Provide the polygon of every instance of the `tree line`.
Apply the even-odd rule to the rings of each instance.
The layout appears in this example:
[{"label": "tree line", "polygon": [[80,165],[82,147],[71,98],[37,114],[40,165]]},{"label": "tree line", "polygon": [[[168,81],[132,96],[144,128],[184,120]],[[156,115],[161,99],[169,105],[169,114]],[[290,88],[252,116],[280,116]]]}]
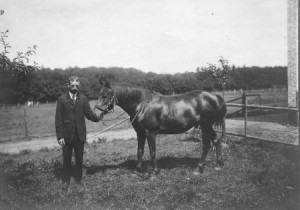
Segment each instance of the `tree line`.
[{"label": "tree line", "polygon": [[230,76],[227,82],[224,86],[215,82],[212,78],[208,68],[197,68],[194,72],[190,72],[171,74],[158,74],[150,72],[146,73],[140,70],[132,68],[111,67],[107,68],[96,67],[80,68],[77,67],[64,69],[56,69],[42,68],[38,70],[34,69],[29,69],[25,76],[20,77],[10,74],[12,73],[0,68],[0,103],[10,104],[23,103],[29,100],[43,102],[53,102],[63,93],[67,90],[66,83],[70,75],[78,75],[80,78],[81,86],[80,91],[90,99],[96,99],[99,89],[99,79],[106,79],[112,82],[125,83],[150,89],[163,94],[173,94],[182,93],[198,89],[209,91],[222,90],[223,87],[227,90],[240,89],[260,89],[276,87],[287,87],[287,67],[283,66],[269,67],[239,67],[231,66],[230,71]]}]

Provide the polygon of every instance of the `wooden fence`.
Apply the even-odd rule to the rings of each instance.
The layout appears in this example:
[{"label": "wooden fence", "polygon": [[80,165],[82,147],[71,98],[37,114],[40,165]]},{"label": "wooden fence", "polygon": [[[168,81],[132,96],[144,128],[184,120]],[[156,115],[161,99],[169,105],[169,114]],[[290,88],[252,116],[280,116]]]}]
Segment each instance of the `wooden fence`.
[{"label": "wooden fence", "polygon": [[[226,132],[226,134],[242,137],[247,137],[260,140],[265,140],[270,141],[269,139],[261,138],[263,137],[252,136],[247,133],[247,132],[248,110],[251,109],[270,110],[274,110],[290,112],[296,113],[299,112],[299,108],[295,107],[294,108],[286,107],[276,107],[266,106],[262,106],[260,101],[260,104],[261,105],[252,105],[247,102],[247,96],[257,96],[259,100],[261,100],[261,98],[260,94],[250,95],[246,95],[246,93],[244,92],[241,97],[228,101],[226,104],[228,107],[240,107],[241,109],[232,113],[228,114],[231,115],[235,113],[240,112],[244,113],[243,114],[244,120],[244,133],[242,134],[238,133]],[[238,100],[239,100],[242,99],[242,104],[232,103],[231,102]],[[300,142],[299,133],[298,135],[298,144],[300,150]],[[256,98],[254,101],[255,101],[258,99]]]}]

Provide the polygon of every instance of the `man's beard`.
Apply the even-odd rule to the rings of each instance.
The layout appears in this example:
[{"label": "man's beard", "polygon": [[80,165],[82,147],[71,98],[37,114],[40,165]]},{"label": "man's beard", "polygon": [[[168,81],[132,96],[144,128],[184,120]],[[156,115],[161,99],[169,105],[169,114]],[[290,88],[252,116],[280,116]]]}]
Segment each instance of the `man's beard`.
[{"label": "man's beard", "polygon": [[76,94],[77,93],[77,89],[71,89],[70,91],[72,94]]}]

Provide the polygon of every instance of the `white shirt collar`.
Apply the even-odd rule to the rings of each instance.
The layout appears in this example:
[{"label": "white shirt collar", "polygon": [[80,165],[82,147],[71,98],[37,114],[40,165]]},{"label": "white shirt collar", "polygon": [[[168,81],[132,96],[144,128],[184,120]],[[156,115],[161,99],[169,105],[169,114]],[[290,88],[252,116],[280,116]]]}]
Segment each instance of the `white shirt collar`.
[{"label": "white shirt collar", "polygon": [[69,92],[69,95],[71,99],[73,99],[73,95],[74,95],[74,98],[76,101],[77,97],[77,93],[73,94],[71,92]]}]

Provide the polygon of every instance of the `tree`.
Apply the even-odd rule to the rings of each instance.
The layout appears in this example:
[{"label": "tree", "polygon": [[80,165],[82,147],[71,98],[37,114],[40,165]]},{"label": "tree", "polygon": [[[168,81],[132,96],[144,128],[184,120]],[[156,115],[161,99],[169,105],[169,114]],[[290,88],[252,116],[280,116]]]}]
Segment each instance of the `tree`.
[{"label": "tree", "polygon": [[211,78],[214,82],[217,85],[221,86],[221,87],[223,94],[223,98],[224,96],[224,92],[226,88],[226,86],[231,78],[231,68],[228,64],[228,60],[226,60],[222,57],[220,57],[220,58],[218,61],[219,65],[211,64],[207,64],[209,65],[207,69],[208,72]]},{"label": "tree", "polygon": [[[40,68],[34,60],[32,65],[30,65],[30,57],[36,53],[37,46],[28,47],[27,52],[17,52],[17,55],[9,59],[9,50],[12,46],[5,40],[8,36],[9,30],[1,31],[0,40],[1,44],[3,48],[3,50],[0,54],[0,102],[8,102],[12,103],[21,102],[28,100],[29,94],[29,89],[27,88],[30,84],[31,73],[38,70]],[[0,11],[0,16],[4,14],[3,10]]]}]

